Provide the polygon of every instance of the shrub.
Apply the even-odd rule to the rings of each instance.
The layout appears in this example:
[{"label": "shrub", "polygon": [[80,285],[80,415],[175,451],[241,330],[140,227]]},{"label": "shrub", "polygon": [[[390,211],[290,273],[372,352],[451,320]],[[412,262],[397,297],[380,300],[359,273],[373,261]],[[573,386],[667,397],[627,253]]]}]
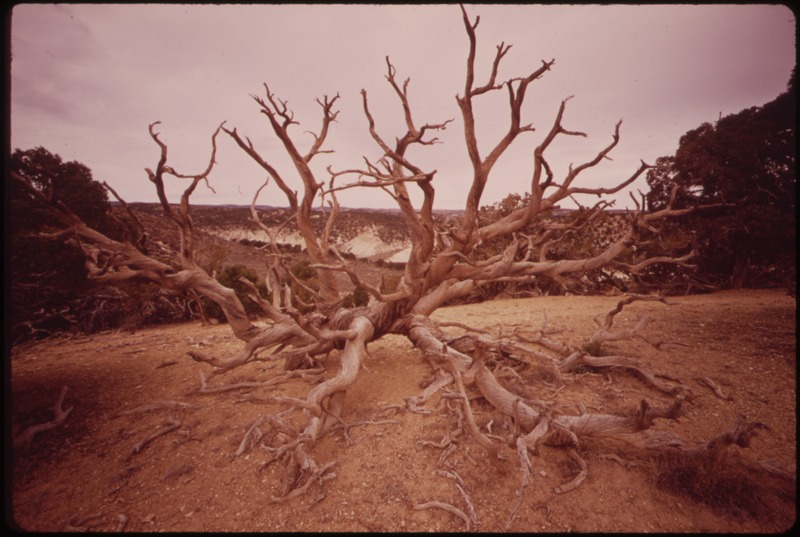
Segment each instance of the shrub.
[{"label": "shrub", "polygon": [[[294,263],[290,268],[291,273],[306,286],[314,290],[318,289],[318,284],[316,271],[310,267],[311,263],[309,259],[302,259]],[[293,280],[290,284],[292,295],[305,303],[311,302],[312,298],[309,292],[303,287]],[[303,313],[305,309],[298,303],[294,306]]]},{"label": "shrub", "polygon": [[354,304],[356,307],[365,306],[369,303],[370,296],[368,292],[364,289],[359,287],[354,290],[353,294]]},{"label": "shrub", "polygon": [[[216,279],[224,286],[233,289],[239,298],[243,305],[247,314],[253,316],[259,316],[262,312],[261,307],[248,296],[251,292],[250,288],[240,281],[241,278],[245,278],[255,284],[259,292],[262,296],[266,295],[266,289],[265,284],[259,281],[259,277],[255,270],[244,265],[238,264],[225,266],[218,274]],[[204,297],[202,301],[207,316],[224,320],[224,314],[219,306],[214,302]]]},{"label": "shrub", "polygon": [[293,274],[299,279],[305,282],[311,281],[316,278],[316,273],[314,269],[310,268],[311,263],[308,259],[304,259],[296,262],[292,265],[290,269]]}]

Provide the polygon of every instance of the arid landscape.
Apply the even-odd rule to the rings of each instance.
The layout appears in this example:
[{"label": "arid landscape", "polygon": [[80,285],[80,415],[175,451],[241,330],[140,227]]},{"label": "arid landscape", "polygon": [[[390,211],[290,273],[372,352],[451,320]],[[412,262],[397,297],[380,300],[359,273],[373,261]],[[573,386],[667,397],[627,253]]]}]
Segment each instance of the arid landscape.
[{"label": "arid landscape", "polygon": [[[503,451],[510,470],[504,475],[487,462],[488,455],[465,431],[446,448],[437,448],[453,420],[444,416],[444,391],[429,400],[430,415],[410,412],[406,400],[420,393],[431,370],[408,340],[390,335],[368,346],[369,356],[354,385],[348,390],[342,427],[321,439],[315,452],[320,463],[336,462],[330,477],[295,498],[277,502],[283,470],[262,447],[271,430],[264,424],[261,442],[252,434],[262,415],[279,413],[281,406],[260,404],[270,396],[304,397],[310,381],[297,378],[271,386],[200,394],[200,373],[210,374],[210,366],[192,361],[186,352],[199,349],[224,356],[238,347],[227,326],[204,326],[194,323],[53,339],[16,349],[11,358],[12,418],[14,433],[53,420],[53,406],[66,386],[61,410],[70,412],[59,426],[41,432],[12,452],[13,522],[26,531],[302,531],[783,532],[795,524],[795,499],[715,490],[703,495],[681,487],[653,461],[637,459],[624,445],[581,443],[579,451],[588,466],[587,478],[574,490],[559,494],[554,490],[574,477],[578,469],[563,450],[545,446],[531,459],[533,478],[517,511],[520,470],[513,448]],[[617,317],[619,328],[633,325],[640,314],[652,318],[645,334],[668,343],[657,350],[638,340],[606,343],[609,352],[638,359],[649,368],[682,379],[694,393],[678,422],[658,420],[654,428],[679,433],[687,442],[700,444],[731,429],[739,416],[765,424],[746,449],[731,445],[731,451],[796,472],[796,301],[782,289],[731,291],[669,298],[669,304],[635,301]],[[545,314],[556,338],[577,346],[595,330],[592,318],[612,310],[619,297],[554,296],[517,300],[502,300],[440,309],[433,317],[491,331],[541,324]],[[669,401],[632,374],[587,372],[565,375],[551,390],[538,394],[558,413],[625,412],[643,399],[656,406]],[[263,381],[284,374],[281,362],[255,362],[209,380],[209,385]],[[441,508],[414,509],[433,500],[455,506],[471,516],[465,520]],[[476,422],[488,432],[493,419],[488,406],[477,405]],[[336,373],[337,351],[328,359],[326,377]]]},{"label": "arid landscape", "polygon": [[[6,523],[25,532],[482,532],[787,533],[796,522],[796,99],[792,18],[779,8],[707,12],[626,10],[572,12],[572,6],[460,6],[445,7],[337,6],[311,16],[304,7],[176,6],[175,16],[149,5],[132,8],[45,5],[15,10],[15,147],[8,159],[6,459]],[[720,80],[752,81],[752,51],[774,68],[735,97]],[[158,98],[120,107],[143,79]],[[708,32],[685,30],[689,19],[715,28],[713,43],[692,40]],[[219,75],[187,92],[201,64]],[[239,54],[255,41],[271,54]],[[136,59],[120,62],[120,50],[137,50]],[[202,48],[178,35],[204,36]]]}]

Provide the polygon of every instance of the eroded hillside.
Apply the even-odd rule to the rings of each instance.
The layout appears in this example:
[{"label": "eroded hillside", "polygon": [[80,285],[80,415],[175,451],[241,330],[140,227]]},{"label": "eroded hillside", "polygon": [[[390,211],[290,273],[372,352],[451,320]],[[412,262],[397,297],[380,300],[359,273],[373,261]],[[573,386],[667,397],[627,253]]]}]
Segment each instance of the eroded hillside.
[{"label": "eroded hillside", "polygon": [[[332,239],[342,253],[351,253],[361,259],[403,262],[407,259],[411,244],[407,228],[400,213],[396,211],[381,210],[341,209],[332,232]],[[206,206],[193,206],[192,213],[195,225],[201,231],[227,241],[238,242],[243,240],[259,242],[268,240],[266,234],[252,219],[250,208],[245,206]],[[285,208],[259,207],[257,211],[263,223],[270,227],[277,228],[289,220],[278,235],[278,244],[305,246],[289,210]],[[137,212],[156,217],[162,213],[159,204],[136,203],[131,205]],[[330,214],[320,210],[313,213],[312,222],[317,233],[321,235]]]}]

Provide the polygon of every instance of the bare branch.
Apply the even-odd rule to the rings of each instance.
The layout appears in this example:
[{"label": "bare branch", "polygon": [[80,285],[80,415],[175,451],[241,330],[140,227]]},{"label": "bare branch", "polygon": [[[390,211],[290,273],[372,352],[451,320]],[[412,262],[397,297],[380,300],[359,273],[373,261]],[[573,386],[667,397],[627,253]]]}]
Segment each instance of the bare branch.
[{"label": "bare branch", "polygon": [[361,288],[365,290],[377,300],[381,302],[393,302],[409,297],[408,291],[401,290],[391,294],[385,295],[378,289],[373,286],[368,284],[362,280],[354,270],[347,265],[345,260],[341,256],[338,251],[332,249],[339,257],[342,263],[337,265],[331,265],[321,264],[311,265],[312,268],[324,270],[345,272],[357,289]]},{"label": "bare branch", "polygon": [[[101,184],[122,204],[130,218],[135,222],[141,232],[141,234],[134,245],[141,251],[145,251],[145,244],[147,237],[146,233],[144,233],[144,227],[136,214],[127,203],[107,182],[103,181]],[[125,227],[123,223],[123,228]]]},{"label": "bare branch", "polygon": [[223,128],[223,131],[233,138],[242,149],[267,172],[270,176],[274,178],[276,183],[284,194],[292,210],[296,212],[298,208],[297,193],[290,188],[275,168],[263,159],[255,149],[251,141],[247,138],[247,143],[240,137],[236,129],[230,130]]},{"label": "bare branch", "polygon": [[333,111],[333,105],[339,98],[338,92],[337,95],[330,100],[328,96],[324,96],[324,102],[317,99],[317,103],[323,108],[323,122],[320,133],[319,135],[315,135],[315,141],[307,154],[303,157],[306,162],[310,162],[315,155],[321,152],[321,148],[327,136],[330,123],[336,120],[339,112],[337,111]]},{"label": "bare branch", "polygon": [[649,258],[636,264],[627,264],[615,261],[614,266],[624,269],[634,274],[639,274],[647,267],[651,265],[660,263],[665,264],[672,264],[696,270],[697,266],[686,262],[696,256],[697,254],[696,250],[692,250],[691,252],[683,256],[678,257],[662,256]]}]

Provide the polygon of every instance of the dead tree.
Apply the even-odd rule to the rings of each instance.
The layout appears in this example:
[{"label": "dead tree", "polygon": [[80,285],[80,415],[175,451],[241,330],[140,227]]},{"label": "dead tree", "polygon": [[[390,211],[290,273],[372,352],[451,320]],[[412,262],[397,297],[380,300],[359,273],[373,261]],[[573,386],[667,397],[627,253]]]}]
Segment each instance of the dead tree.
[{"label": "dead tree", "polygon": [[[217,376],[254,360],[284,360],[294,368],[335,359],[340,364],[337,374],[324,378],[321,369],[294,371],[279,380],[297,376],[316,380],[304,399],[270,398],[271,402],[301,415],[301,427],[291,427],[280,414],[268,415],[255,425],[270,424],[280,444],[263,447],[288,468],[282,499],[292,497],[325,480],[332,463],[317,462],[313,448],[322,435],[343,424],[345,394],[357,378],[369,344],[387,334],[403,334],[421,351],[433,370],[435,380],[419,397],[408,401],[409,410],[419,410],[436,391],[461,399],[460,411],[469,431],[494,466],[506,467],[505,450],[518,457],[525,485],[529,479],[529,453],[537,454],[540,444],[562,446],[584,468],[578,478],[559,488],[561,493],[576,487],[586,474],[586,466],[575,449],[587,438],[620,441],[645,451],[696,454],[696,450],[675,436],[647,434],[655,419],[676,419],[690,394],[680,380],[655,380],[658,374],[637,366],[633,360],[602,360],[549,338],[544,328],[537,333],[512,332],[498,338],[477,330],[455,337],[431,319],[431,314],[447,303],[492,282],[533,282],[540,278],[561,279],[610,265],[626,269],[620,258],[649,233],[657,233],[656,223],[691,212],[669,207],[650,213],[641,205],[630,212],[627,230],[617,241],[579,259],[548,258],[548,227],[542,225],[540,237],[522,234],[564,200],[580,194],[601,197],[623,191],[651,167],[643,162],[620,184],[596,189],[580,185],[582,173],[600,164],[619,143],[621,122],[616,123],[608,146],[558,179],[547,161],[547,151],[558,136],[587,136],[564,126],[569,97],[563,100],[553,123],[533,150],[533,164],[528,203],[497,220],[480,225],[478,212],[496,162],[521,134],[534,131],[532,124],[523,123],[522,112],[529,86],[552,70],[556,61],[544,61],[530,74],[499,81],[499,65],[512,46],[499,44],[486,82],[477,83],[476,55],[478,18],[473,21],[461,7],[469,47],[463,91],[456,97],[472,169],[468,197],[458,226],[442,227],[434,217],[436,170],[424,170],[409,160],[409,148],[436,144],[435,134],[453,120],[419,124],[409,102],[410,78],[400,83],[395,66],[386,58],[386,78],[405,118],[405,132],[393,133],[396,142],[380,130],[370,108],[367,91],[360,92],[371,137],[382,153],[375,162],[364,157],[364,166],[339,171],[329,168],[323,181],[309,164],[324,151],[339,95],[317,99],[323,120],[310,148],[302,150],[291,128],[298,124],[287,104],[264,84],[264,96],[252,96],[294,166],[282,171],[259,152],[250,138],[223,124],[213,133],[210,164],[197,175],[179,173],[167,164],[168,151],[152,123],[148,132],[161,151],[156,168],[147,170],[165,213],[180,230],[180,249],[163,262],[127,241],[115,241],[89,228],[66,207],[31,187],[31,194],[54,207],[66,226],[61,236],[73,239],[85,253],[90,277],[106,281],[144,279],[171,289],[191,290],[220,304],[235,335],[245,346],[236,356],[220,357],[192,351],[191,356]],[[231,138],[281,190],[305,244],[319,283],[318,288],[305,287],[312,299],[302,303],[291,291],[294,278],[275,242],[277,230],[261,222],[254,208],[261,188],[252,200],[252,215],[272,243],[266,254],[268,296],[261,296],[253,285],[252,297],[264,311],[264,323],[249,321],[238,298],[196,264],[189,196],[202,181],[208,185],[220,132]],[[618,370],[620,365],[643,374],[661,393],[672,395],[674,403],[659,409],[644,401],[625,415],[602,414],[556,415],[537,399],[518,396],[497,373],[510,357],[529,364],[548,362],[554,376],[570,373],[574,365]],[[337,192],[355,188],[381,188],[395,200],[411,233],[411,253],[397,288],[387,293],[364,281],[339,253],[330,238],[338,213]],[[481,98],[495,91],[508,94],[508,129],[485,155],[479,148],[474,108]],[[513,424],[504,443],[481,432],[471,415],[475,398],[482,398]],[[335,273],[342,273],[373,297],[368,306],[345,308]],[[484,260],[476,257],[476,247],[499,236],[512,238],[503,252]],[[189,181],[177,207],[165,198],[166,179]],[[312,209],[317,202],[329,205],[324,230],[318,234],[312,224]],[[644,260],[626,268],[636,271],[651,263],[686,264],[687,256]],[[273,385],[278,379],[215,387],[224,391]],[[612,312],[596,337],[595,344],[611,339]],[[421,206],[413,206],[408,190],[421,190]],[[217,393],[202,374],[201,393]],[[532,384],[532,393],[545,388]]]}]

